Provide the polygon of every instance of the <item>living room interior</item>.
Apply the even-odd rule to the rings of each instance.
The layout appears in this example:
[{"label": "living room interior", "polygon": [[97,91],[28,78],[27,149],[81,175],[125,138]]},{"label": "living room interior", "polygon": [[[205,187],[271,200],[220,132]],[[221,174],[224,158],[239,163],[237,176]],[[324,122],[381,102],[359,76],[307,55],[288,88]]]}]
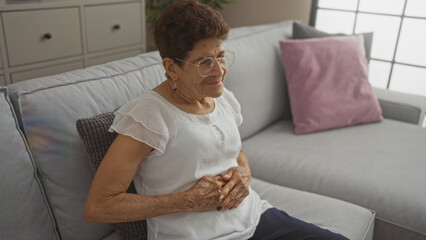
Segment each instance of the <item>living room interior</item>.
[{"label": "living room interior", "polygon": [[[426,147],[426,32],[426,0],[217,0],[221,7],[216,7],[231,28],[228,39],[224,41],[225,48],[235,52],[235,64],[227,74],[225,85],[240,102],[244,121],[239,129],[243,146],[252,170],[251,186],[263,199],[301,219],[342,234],[353,240],[426,240],[426,174]],[[146,239],[146,221],[138,221],[132,226],[140,235],[136,238],[126,236],[127,225],[89,223],[82,219],[83,208],[94,173],[114,137],[107,132],[117,109],[165,80],[161,59],[155,47],[152,31],[153,17],[166,1],[142,0],[0,0],[0,140],[0,208],[3,215],[0,219],[0,239],[114,240],[125,239]]]}]

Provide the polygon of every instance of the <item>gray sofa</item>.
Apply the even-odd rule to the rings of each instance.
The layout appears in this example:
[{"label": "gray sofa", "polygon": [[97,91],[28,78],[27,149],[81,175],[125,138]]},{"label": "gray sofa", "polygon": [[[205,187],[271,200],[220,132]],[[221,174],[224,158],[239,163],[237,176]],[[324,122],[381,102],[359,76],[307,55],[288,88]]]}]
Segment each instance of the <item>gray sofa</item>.
[{"label": "gray sofa", "polygon": [[[232,29],[224,48],[237,52],[236,65],[229,71],[225,86],[234,93],[241,104],[244,122],[240,129],[244,149],[250,161],[253,177],[251,184],[261,197],[294,216],[344,235],[352,239],[387,239],[425,239],[426,227],[426,176],[423,172],[426,167],[426,130],[418,126],[425,114],[426,98],[376,89],[376,93],[380,101],[385,119],[382,123],[368,124],[299,136],[293,134],[284,73],[280,57],[278,41],[291,37],[291,20],[280,23]],[[0,230],[0,239],[70,239],[93,240],[101,239],[114,240],[122,238],[110,224],[87,223],[82,218],[83,207],[93,175],[83,144],[77,133],[75,123],[79,119],[111,111],[154,87],[164,80],[164,72],[158,52],[150,52],[132,58],[48,77],[34,79],[0,88],[0,201],[1,205]]]}]

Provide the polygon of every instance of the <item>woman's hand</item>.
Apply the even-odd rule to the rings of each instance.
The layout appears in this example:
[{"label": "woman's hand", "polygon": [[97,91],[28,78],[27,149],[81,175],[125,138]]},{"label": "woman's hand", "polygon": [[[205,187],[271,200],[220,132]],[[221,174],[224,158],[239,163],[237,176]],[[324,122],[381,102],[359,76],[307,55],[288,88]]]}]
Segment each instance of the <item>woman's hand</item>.
[{"label": "woman's hand", "polygon": [[205,211],[216,210],[220,204],[219,197],[223,187],[226,183],[226,181],[222,181],[220,176],[212,177],[205,176],[199,180],[193,187],[186,191],[189,195],[189,200],[192,204],[194,206],[193,211]]},{"label": "woman's hand", "polygon": [[221,177],[221,180],[227,181],[227,183],[222,190],[219,198],[220,202],[221,209],[228,209],[237,208],[240,204],[249,194],[249,185],[251,177],[251,173],[243,166],[238,167],[233,167],[229,169],[225,175]]}]

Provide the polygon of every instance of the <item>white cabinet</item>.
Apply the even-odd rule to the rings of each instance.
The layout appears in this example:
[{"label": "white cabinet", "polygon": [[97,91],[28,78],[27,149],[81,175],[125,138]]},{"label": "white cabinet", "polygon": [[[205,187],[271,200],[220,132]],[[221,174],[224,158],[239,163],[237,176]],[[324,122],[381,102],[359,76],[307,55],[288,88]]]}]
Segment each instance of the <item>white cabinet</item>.
[{"label": "white cabinet", "polygon": [[92,6],[85,8],[87,39],[88,52],[90,53],[108,49],[131,45],[139,43],[141,40],[141,21],[134,21],[141,18],[140,8],[139,3],[128,3],[126,4],[118,4],[99,6]]},{"label": "white cabinet", "polygon": [[30,63],[74,56],[82,54],[81,31],[79,17],[79,9],[75,7],[71,8],[21,11],[11,12],[6,12],[2,14],[9,64],[11,66],[16,66]]},{"label": "white cabinet", "polygon": [[65,63],[55,66],[50,66],[42,68],[34,69],[26,71],[22,71],[14,72],[10,74],[11,82],[15,83],[21,81],[34,78],[51,75],[57,74],[81,68],[85,67],[84,66],[82,61],[76,61],[78,62]]},{"label": "white cabinet", "polygon": [[0,80],[0,85],[4,85],[38,77],[55,74],[136,55],[145,51],[145,13],[144,0],[76,0],[62,1],[42,0],[36,3],[14,4],[0,2],[0,54]]},{"label": "white cabinet", "polygon": [[113,61],[115,60],[124,58],[138,55],[141,52],[138,50],[132,50],[128,51],[124,51],[119,53],[111,54],[106,55],[97,57],[89,58],[87,64],[87,66],[91,66],[96,65],[107,62]]}]

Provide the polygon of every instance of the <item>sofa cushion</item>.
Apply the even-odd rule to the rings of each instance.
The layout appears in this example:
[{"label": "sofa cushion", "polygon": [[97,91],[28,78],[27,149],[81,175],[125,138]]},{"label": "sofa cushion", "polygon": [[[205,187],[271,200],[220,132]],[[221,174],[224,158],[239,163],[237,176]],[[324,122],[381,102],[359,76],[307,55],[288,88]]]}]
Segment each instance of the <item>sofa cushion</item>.
[{"label": "sofa cushion", "polygon": [[110,63],[48,77],[44,77],[9,85],[11,99],[16,110],[19,122],[26,136],[41,177],[44,183],[47,195],[56,219],[58,228],[63,240],[73,239],[71,240],[101,239],[113,231],[113,226],[109,224],[87,223],[82,218],[84,206],[93,177],[93,173],[88,164],[88,157],[75,126],[77,120],[113,110],[139,96],[145,91],[151,89],[165,80],[161,59],[156,51],[146,54]]},{"label": "sofa cushion", "polygon": [[290,121],[280,121],[269,127],[260,133],[244,141],[243,148],[249,160],[253,176],[271,182],[285,186],[341,199],[376,211],[378,218],[395,226],[426,235],[426,189],[422,183],[426,182],[426,175],[424,171],[426,167],[426,149],[423,145],[426,141],[426,131],[415,125],[388,119],[380,123],[368,124],[304,135],[294,135],[292,131],[294,126]]},{"label": "sofa cushion", "polygon": [[[318,38],[324,37],[339,36],[345,36],[345,34],[331,34],[324,32],[318,30],[313,27],[309,26],[307,26],[298,22],[293,22],[293,39],[297,39]],[[373,36],[373,32],[368,32],[370,33],[362,33],[362,34],[364,38],[364,44],[366,55],[367,60],[369,61],[370,59],[371,51]]]},{"label": "sofa cushion", "polygon": [[280,41],[282,56],[289,92],[292,115],[296,134],[301,134],[364,123],[382,121],[381,110],[368,79],[367,63],[363,46],[363,36],[344,36],[298,40]]},{"label": "sofa cushion", "polygon": [[0,210],[1,214],[0,223],[0,239],[60,239],[56,229],[55,223],[40,180],[37,175],[36,166],[33,160],[25,140],[18,126],[16,118],[8,97],[7,88],[0,86],[0,136],[1,140],[0,149]]},{"label": "sofa cushion", "polygon": [[[87,152],[89,156],[89,164],[95,173],[110,146],[118,134],[114,132],[112,133],[108,131],[113,122],[115,116],[113,112],[109,112],[101,114],[88,118],[84,118],[77,120],[76,124],[78,132],[84,143]],[[146,220],[138,221],[112,224],[116,230],[122,235],[123,239],[132,240],[136,239],[141,240],[147,239],[147,229]],[[132,182],[127,191],[129,193],[137,193],[133,182]]]},{"label": "sofa cushion", "polygon": [[284,71],[281,62],[281,58],[278,41],[291,38],[292,21],[286,21],[281,23],[258,26],[251,28],[246,27],[231,29],[230,38],[224,42],[224,48],[236,52],[236,59],[234,65],[229,70],[225,79],[225,86],[234,93],[240,104],[242,113],[244,119],[243,124],[239,127],[242,140],[254,134],[262,129],[266,126],[284,117],[290,119],[290,112]]},{"label": "sofa cushion", "polygon": [[251,186],[259,195],[261,199],[265,199],[275,207],[284,211],[290,215],[302,220],[312,223],[320,227],[328,229],[334,232],[339,233],[352,240],[373,240],[375,213],[362,207],[342,201],[319,195],[288,188],[266,182],[252,177]]}]

